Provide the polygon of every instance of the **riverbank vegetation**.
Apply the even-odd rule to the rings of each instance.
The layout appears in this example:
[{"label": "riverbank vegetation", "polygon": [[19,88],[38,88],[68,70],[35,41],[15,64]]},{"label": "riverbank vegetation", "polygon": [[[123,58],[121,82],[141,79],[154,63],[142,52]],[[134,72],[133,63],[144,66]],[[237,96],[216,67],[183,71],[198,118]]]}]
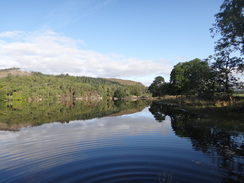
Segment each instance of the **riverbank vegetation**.
[{"label": "riverbank vegetation", "polygon": [[243,131],[244,129],[242,119],[244,119],[244,98],[234,98],[234,101],[224,100],[203,100],[197,97],[189,97],[183,96],[175,98],[170,97],[172,98],[166,96],[165,98],[157,99],[159,100],[152,102],[156,105],[159,106],[161,105],[169,109],[173,112],[177,111],[192,114],[199,117],[199,119],[203,119],[200,121],[204,122],[208,121],[215,122],[215,125],[231,124],[235,123],[237,125],[231,127],[236,128],[242,128]]}]

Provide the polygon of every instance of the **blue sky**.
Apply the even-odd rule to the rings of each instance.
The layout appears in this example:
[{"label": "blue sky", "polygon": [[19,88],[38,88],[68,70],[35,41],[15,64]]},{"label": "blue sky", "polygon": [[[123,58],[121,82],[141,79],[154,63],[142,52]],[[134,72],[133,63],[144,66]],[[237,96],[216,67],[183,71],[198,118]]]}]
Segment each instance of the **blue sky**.
[{"label": "blue sky", "polygon": [[50,74],[57,74],[68,73],[72,75],[99,77],[111,77],[136,80],[148,85],[151,83],[156,76],[162,76],[169,81],[169,74],[175,64],[197,58],[204,59],[213,53],[214,43],[209,30],[214,22],[214,14],[218,13],[223,0],[0,0],[0,69],[11,67],[19,67],[23,70],[32,71],[38,71]]}]

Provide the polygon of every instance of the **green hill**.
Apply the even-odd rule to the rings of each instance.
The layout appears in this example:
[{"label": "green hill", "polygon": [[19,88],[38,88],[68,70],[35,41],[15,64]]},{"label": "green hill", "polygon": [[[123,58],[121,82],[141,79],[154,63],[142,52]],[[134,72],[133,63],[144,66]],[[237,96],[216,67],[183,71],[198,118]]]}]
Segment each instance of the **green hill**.
[{"label": "green hill", "polygon": [[19,100],[31,101],[52,100],[71,100],[75,99],[88,100],[94,100],[104,98],[108,98],[115,97],[122,98],[128,96],[139,96],[143,95],[147,92],[147,88],[139,82],[130,81],[118,79],[108,79],[96,78],[81,76],[69,76],[68,74],[54,75],[48,75],[38,72],[32,72],[32,73],[20,71],[18,68],[8,69],[0,70],[0,101]]}]

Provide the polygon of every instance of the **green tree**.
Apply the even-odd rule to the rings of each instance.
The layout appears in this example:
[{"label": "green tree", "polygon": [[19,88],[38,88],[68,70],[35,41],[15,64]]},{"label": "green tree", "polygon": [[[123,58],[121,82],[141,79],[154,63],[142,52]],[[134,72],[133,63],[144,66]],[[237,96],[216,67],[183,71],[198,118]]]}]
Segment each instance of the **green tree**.
[{"label": "green tree", "polygon": [[203,61],[202,61],[199,59],[195,59],[189,62],[190,64],[189,68],[186,69],[185,73],[186,81],[187,81],[185,89],[186,93],[188,92],[190,94],[197,95],[203,97],[209,96],[210,94],[210,89],[211,85],[209,84],[213,81],[211,81],[210,68],[207,62]]},{"label": "green tree", "polygon": [[216,50],[222,50],[228,48],[232,50],[232,51],[237,50],[239,50],[243,55],[244,51],[244,10],[243,12],[244,5],[244,1],[242,0],[224,0],[224,1],[220,8],[220,12],[215,15],[215,24],[213,24],[213,28],[210,29],[214,37],[216,34],[220,34],[221,36],[216,45]]},{"label": "green tree", "polygon": [[[220,8],[220,12],[215,15],[215,23],[210,30],[213,36],[220,35],[220,39],[216,42],[215,49],[215,53],[213,57],[214,63],[213,61],[212,68],[215,73],[215,78],[219,86],[219,91],[225,92],[230,95],[234,87],[242,87],[240,83],[237,82],[238,78],[234,77],[234,73],[240,72],[243,73],[244,69],[243,54],[244,56],[244,10],[244,0],[224,0],[224,1]],[[240,55],[239,57],[235,55]]]},{"label": "green tree", "polygon": [[122,87],[120,87],[117,89],[116,90],[114,93],[114,97],[116,97],[120,99],[121,99],[125,97],[125,93]]},{"label": "green tree", "polygon": [[161,76],[157,76],[149,87],[148,89],[152,94],[153,97],[159,96],[160,98],[162,95],[162,87],[165,83],[165,81],[163,77]]},{"label": "green tree", "polygon": [[171,93],[171,94],[178,95],[183,93],[183,89],[185,81],[184,72],[184,67],[183,63],[179,63],[177,64],[176,64],[171,72],[170,77]]},{"label": "green tree", "polygon": [[212,68],[214,72],[215,76],[215,82],[217,82],[218,86],[217,91],[222,92],[224,92],[228,94],[231,94],[234,89],[235,88],[242,87],[238,80],[234,75],[233,77],[233,73],[237,73],[238,69],[238,65],[244,61],[239,57],[229,57],[230,53],[226,53],[225,51],[220,51],[214,58],[213,57],[214,61],[212,64]]},{"label": "green tree", "polygon": [[208,86],[210,74],[210,69],[207,62],[203,61],[199,59],[195,59],[188,62],[180,63],[174,66],[173,70],[171,71],[170,78],[170,89],[172,94],[179,95],[185,94],[188,95],[192,95],[196,94],[200,96],[206,95],[208,91]]}]

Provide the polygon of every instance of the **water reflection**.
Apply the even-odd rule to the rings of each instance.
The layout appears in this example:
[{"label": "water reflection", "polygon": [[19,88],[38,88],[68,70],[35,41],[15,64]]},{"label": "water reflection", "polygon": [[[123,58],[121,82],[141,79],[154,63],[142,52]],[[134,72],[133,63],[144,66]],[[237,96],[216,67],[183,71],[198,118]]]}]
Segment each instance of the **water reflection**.
[{"label": "water reflection", "polygon": [[130,182],[137,183],[148,182],[152,183],[169,182],[244,182],[243,171],[244,163],[243,145],[244,134],[233,129],[237,128],[228,128],[223,124],[222,128],[216,125],[210,118],[186,111],[174,105],[165,105],[154,103],[149,107],[145,108],[148,104],[145,100],[136,102],[120,101],[114,103],[110,101],[102,103],[73,104],[58,105],[54,104],[35,106],[25,106],[15,104],[3,109],[1,120],[9,124],[8,128],[13,129],[11,125],[22,124],[28,124],[17,131],[0,131],[0,176],[2,182],[99,182]]},{"label": "water reflection", "polygon": [[[146,109],[139,113],[114,117],[95,118],[90,120],[81,120],[73,121],[68,124],[54,123],[46,124],[36,127],[23,128],[17,132],[0,132],[1,150],[0,160],[1,158],[0,172],[1,178],[7,182],[20,182],[24,180],[27,182],[66,182],[72,182],[73,176],[78,176],[79,181],[90,182],[95,178],[99,182],[113,172],[117,176],[122,172],[129,173],[143,169],[147,175],[148,172],[147,163],[144,165],[145,160],[150,162],[150,157],[145,158],[152,149],[157,145],[160,151],[161,141],[154,136],[167,136],[171,129],[169,118],[167,123],[163,124],[159,124],[154,121]],[[150,176],[157,180],[157,177],[151,171]],[[143,154],[137,152],[142,150]],[[143,176],[140,172],[139,177]],[[16,177],[12,176],[16,173]],[[154,161],[157,162],[156,158]]]},{"label": "water reflection", "polygon": [[[233,121],[233,128],[228,129],[224,128],[218,128],[212,123],[207,122],[209,126],[203,125],[207,120],[211,121],[213,119],[200,116],[195,113],[192,113],[179,108],[178,106],[170,104],[161,104],[153,103],[149,109],[157,121],[162,122],[165,118],[165,116],[169,116],[171,118],[171,122],[172,128],[175,132],[175,134],[181,137],[188,137],[191,139],[192,145],[195,150],[204,152],[211,157],[213,162],[217,164],[217,166],[226,170],[223,182],[244,182],[244,133],[237,131],[233,129],[235,125],[235,121]],[[218,122],[225,127],[225,122],[230,123],[230,121],[224,121],[222,120]]]},{"label": "water reflection", "polygon": [[40,103],[25,103],[21,102],[9,103],[0,103],[0,109],[1,113],[0,118],[0,130],[8,130],[15,131],[23,127],[32,126],[37,126],[46,123],[54,122],[58,122],[67,123],[74,120],[83,120],[96,118],[106,116],[113,115],[113,116],[125,114],[132,113],[140,111],[150,104],[150,102],[145,100],[131,101],[119,101],[115,102],[111,100],[103,100],[99,102],[95,101],[80,101],[61,103],[42,102]]}]

